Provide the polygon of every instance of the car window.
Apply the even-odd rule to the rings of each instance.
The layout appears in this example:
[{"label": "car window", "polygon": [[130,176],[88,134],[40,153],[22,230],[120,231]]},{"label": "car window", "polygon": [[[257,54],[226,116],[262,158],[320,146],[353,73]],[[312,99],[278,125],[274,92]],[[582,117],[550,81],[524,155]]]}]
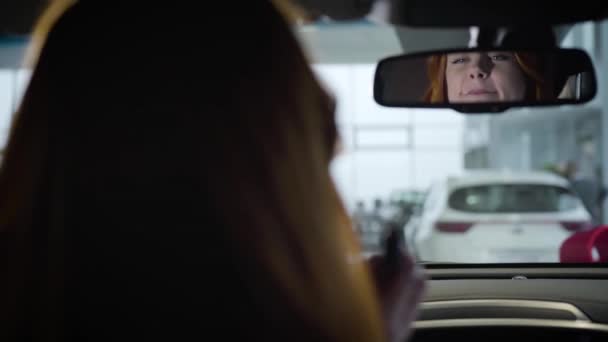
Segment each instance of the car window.
[{"label": "car window", "polygon": [[[26,41],[12,41],[4,42],[4,46],[1,38],[0,40],[0,157],[8,138],[9,129],[14,115],[26,85],[29,80],[30,72],[29,70],[21,67],[20,58],[22,49],[25,48]],[[12,51],[15,53],[2,59],[2,55],[3,49]],[[6,63],[2,68],[2,62]]]},{"label": "car window", "polygon": [[575,195],[567,189],[555,186],[528,184],[493,184],[460,188],[453,191],[449,197],[449,206],[453,209],[466,212],[485,213],[517,213],[540,212],[558,212],[571,210],[577,208],[579,203]]}]

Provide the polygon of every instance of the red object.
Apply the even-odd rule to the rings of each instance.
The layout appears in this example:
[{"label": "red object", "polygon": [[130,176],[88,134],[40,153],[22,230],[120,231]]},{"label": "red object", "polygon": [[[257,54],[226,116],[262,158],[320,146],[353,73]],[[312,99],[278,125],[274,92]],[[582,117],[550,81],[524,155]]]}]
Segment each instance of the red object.
[{"label": "red object", "polygon": [[[560,248],[560,263],[588,263],[599,262],[604,263],[608,262],[608,226],[601,226],[588,231],[578,232],[569,237],[562,245]],[[595,248],[599,254],[599,260],[593,260],[592,250]]]},{"label": "red object", "polygon": [[563,221],[565,222],[561,222],[561,224],[566,230],[574,232],[579,231],[583,231],[592,228],[592,224],[590,222],[586,221],[578,222],[580,221],[571,222],[573,221]]}]

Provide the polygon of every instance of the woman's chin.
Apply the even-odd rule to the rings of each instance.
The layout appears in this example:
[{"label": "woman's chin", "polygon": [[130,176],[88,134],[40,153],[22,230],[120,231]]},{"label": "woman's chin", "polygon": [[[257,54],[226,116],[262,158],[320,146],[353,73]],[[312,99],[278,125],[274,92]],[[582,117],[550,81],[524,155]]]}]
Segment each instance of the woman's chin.
[{"label": "woman's chin", "polygon": [[457,99],[450,99],[450,103],[479,103],[502,102],[506,102],[507,100],[500,99],[497,94],[476,94],[472,95],[468,95],[456,98]]}]

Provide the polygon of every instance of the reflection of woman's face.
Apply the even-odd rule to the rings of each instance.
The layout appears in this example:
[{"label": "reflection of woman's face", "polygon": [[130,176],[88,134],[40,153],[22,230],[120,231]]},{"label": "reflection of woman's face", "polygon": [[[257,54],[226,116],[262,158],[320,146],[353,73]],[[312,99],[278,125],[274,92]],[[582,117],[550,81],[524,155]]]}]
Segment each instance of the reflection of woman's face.
[{"label": "reflection of woman's face", "polygon": [[519,101],[523,100],[525,92],[525,82],[523,73],[512,52],[475,52],[473,53],[455,53],[447,55],[446,74],[447,90],[449,102],[486,102]]}]

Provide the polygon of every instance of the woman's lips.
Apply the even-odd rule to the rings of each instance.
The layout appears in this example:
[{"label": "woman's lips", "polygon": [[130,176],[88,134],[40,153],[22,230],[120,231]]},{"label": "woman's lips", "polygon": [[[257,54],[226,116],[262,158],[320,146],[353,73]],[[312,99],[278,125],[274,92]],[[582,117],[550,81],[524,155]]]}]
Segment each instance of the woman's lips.
[{"label": "woman's lips", "polygon": [[474,89],[467,92],[466,95],[488,95],[495,94],[498,92],[494,91],[485,89]]}]

